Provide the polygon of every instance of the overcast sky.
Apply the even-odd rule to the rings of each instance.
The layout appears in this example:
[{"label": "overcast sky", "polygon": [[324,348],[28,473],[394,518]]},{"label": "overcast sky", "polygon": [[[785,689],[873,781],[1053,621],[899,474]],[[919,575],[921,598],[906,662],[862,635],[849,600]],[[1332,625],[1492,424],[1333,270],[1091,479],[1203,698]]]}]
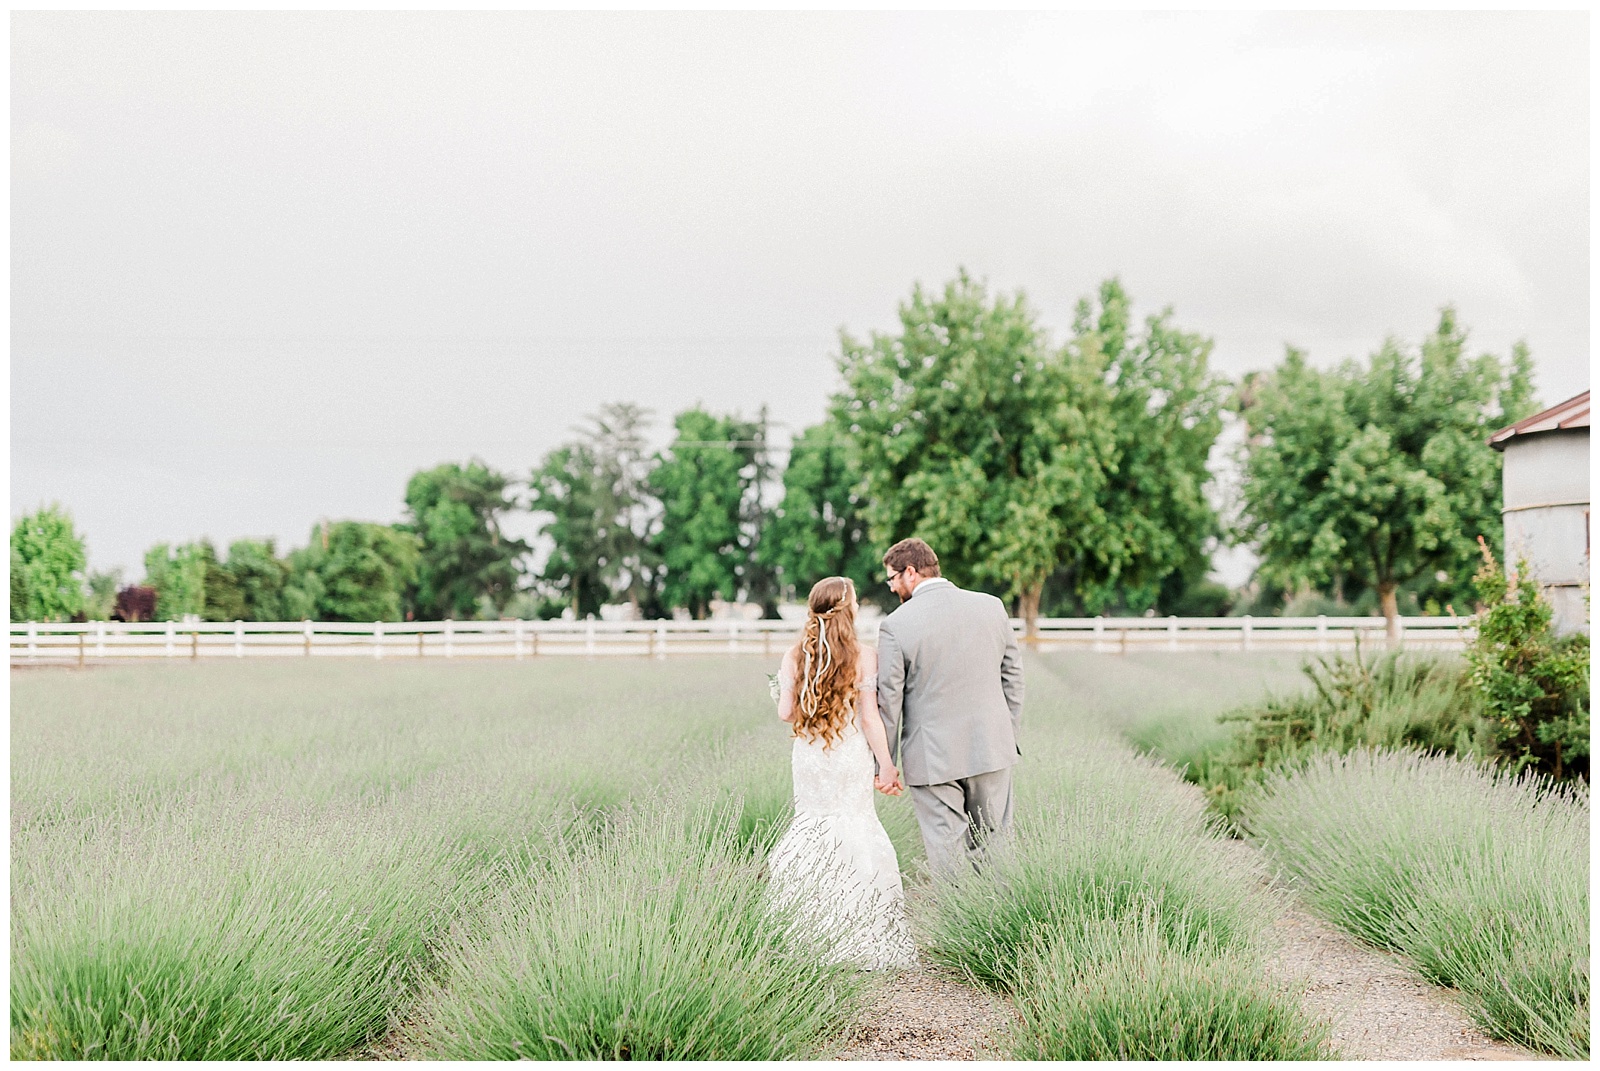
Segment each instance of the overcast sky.
[{"label": "overcast sky", "polygon": [[73,512],[95,568],[122,566],[134,581],[154,542],[275,536],[282,550],[304,543],[318,517],[398,521],[406,478],[419,468],[475,456],[521,476],[603,401],[634,400],[655,409],[659,445],[675,412],[695,403],[748,415],[767,403],[783,437],[819,419],[836,380],[837,330],[889,329],[914,281],[938,287],[962,265],[998,289],[1023,288],[1059,340],[1077,299],[1119,274],[1143,313],[1171,304],[1179,324],[1215,338],[1215,366],[1229,374],[1272,365],[1291,342],[1322,363],[1370,353],[1388,333],[1415,343],[1453,301],[1478,351],[1529,342],[1546,404],[1589,387],[1589,34],[1587,14],[549,14],[14,13],[11,21],[11,516],[55,499]]}]

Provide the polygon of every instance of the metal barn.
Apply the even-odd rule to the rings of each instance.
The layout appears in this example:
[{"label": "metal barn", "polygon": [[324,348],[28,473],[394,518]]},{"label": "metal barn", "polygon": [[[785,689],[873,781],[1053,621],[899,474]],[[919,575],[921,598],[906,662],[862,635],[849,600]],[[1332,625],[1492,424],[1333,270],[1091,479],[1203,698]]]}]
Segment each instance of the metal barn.
[{"label": "metal barn", "polygon": [[1493,434],[1489,445],[1503,452],[1503,519],[1507,570],[1515,570],[1519,557],[1526,557],[1531,570],[1552,604],[1557,632],[1587,630],[1586,598],[1589,581],[1590,501],[1589,456],[1590,392],[1586,392]]}]

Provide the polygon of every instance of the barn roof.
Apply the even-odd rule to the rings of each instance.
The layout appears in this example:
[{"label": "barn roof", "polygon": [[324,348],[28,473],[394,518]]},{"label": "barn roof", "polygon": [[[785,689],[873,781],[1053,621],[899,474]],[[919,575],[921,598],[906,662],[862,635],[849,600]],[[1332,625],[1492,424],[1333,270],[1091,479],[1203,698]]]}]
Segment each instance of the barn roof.
[{"label": "barn roof", "polygon": [[1498,450],[1503,450],[1507,442],[1514,437],[1566,429],[1585,428],[1590,427],[1590,391],[1584,392],[1561,403],[1498,431],[1489,438],[1489,445]]}]

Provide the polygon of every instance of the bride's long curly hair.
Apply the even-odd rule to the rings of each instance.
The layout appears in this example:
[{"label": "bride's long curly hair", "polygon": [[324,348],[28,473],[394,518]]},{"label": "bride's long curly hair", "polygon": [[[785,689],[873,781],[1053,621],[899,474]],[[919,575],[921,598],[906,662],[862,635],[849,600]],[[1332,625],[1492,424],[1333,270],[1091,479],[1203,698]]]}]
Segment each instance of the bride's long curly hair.
[{"label": "bride's long curly hair", "polygon": [[822,741],[826,750],[838,741],[855,708],[860,646],[856,636],[854,583],[846,577],[829,577],[817,582],[810,591],[807,617],[802,636],[796,648],[797,674],[793,736]]}]

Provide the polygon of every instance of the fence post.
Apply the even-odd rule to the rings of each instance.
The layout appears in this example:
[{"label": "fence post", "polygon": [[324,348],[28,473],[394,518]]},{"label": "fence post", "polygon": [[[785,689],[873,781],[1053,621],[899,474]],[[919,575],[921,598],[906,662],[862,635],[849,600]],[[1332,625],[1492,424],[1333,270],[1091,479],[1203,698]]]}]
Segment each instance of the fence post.
[{"label": "fence post", "polygon": [[191,631],[191,660],[198,660],[198,630]]},{"label": "fence post", "polygon": [[1252,619],[1251,615],[1244,615],[1243,619],[1242,634],[1242,649],[1246,651],[1251,650],[1252,644]]},{"label": "fence post", "polygon": [[311,657],[312,639],[312,623],[309,619],[305,619],[303,623],[304,656]]},{"label": "fence post", "polygon": [[1119,654],[1126,656],[1128,647],[1128,629],[1124,628],[1119,631]]},{"label": "fence post", "polygon": [[1178,621],[1176,615],[1169,615],[1168,622],[1168,649],[1175,652],[1178,648]]},{"label": "fence post", "polygon": [[165,656],[170,658],[175,656],[175,623],[169,620],[166,624],[165,637]]},{"label": "fence post", "polygon": [[85,657],[86,632],[80,632],[78,635],[78,667],[83,668]]},{"label": "fence post", "polygon": [[658,643],[658,648],[656,652],[656,657],[665,660],[667,653],[666,626],[665,619],[658,621],[656,628],[656,636]]},{"label": "fence post", "polygon": [[453,619],[447,619],[444,623],[445,653],[446,658],[453,658]]},{"label": "fence post", "polygon": [[1327,622],[1326,615],[1319,615],[1317,625],[1317,649],[1321,652],[1326,652],[1328,648],[1327,635]]},{"label": "fence post", "polygon": [[656,631],[654,628],[647,630],[647,657],[654,657],[656,653]]},{"label": "fence post", "polygon": [[242,620],[236,618],[235,625],[235,639],[234,652],[236,658],[243,658],[243,633]]},{"label": "fence post", "polygon": [[104,658],[105,650],[106,621],[97,622],[96,629],[97,638],[96,653],[97,658]]},{"label": "fence post", "polygon": [[522,620],[518,619],[514,627],[514,655],[517,660],[522,660],[524,653],[524,624]]},{"label": "fence post", "polygon": [[417,635],[417,657],[420,659],[424,657],[424,634],[419,628]]},{"label": "fence post", "polygon": [[383,630],[383,621],[374,621],[373,644],[373,656],[375,660],[381,660],[382,656]]},{"label": "fence post", "polygon": [[37,644],[37,627],[35,622],[29,620],[27,632],[28,639],[27,652],[27,660],[32,661],[36,658]]},{"label": "fence post", "polygon": [[1102,649],[1102,645],[1104,633],[1104,620],[1103,615],[1097,615],[1094,622],[1093,631],[1093,642],[1091,648],[1094,652],[1099,653]]}]

